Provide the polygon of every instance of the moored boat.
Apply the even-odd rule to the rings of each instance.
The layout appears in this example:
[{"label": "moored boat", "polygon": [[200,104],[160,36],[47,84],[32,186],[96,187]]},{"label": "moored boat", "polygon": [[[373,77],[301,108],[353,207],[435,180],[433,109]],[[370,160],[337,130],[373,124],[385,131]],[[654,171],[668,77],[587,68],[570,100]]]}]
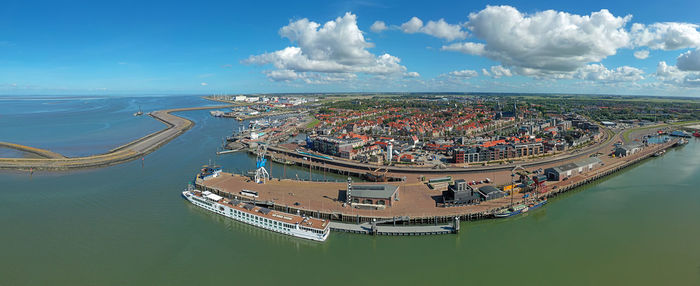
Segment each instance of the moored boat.
[{"label": "moored boat", "polygon": [[503,218],[518,215],[540,207],[547,203],[547,199],[546,198],[535,201],[514,206],[510,208],[504,209],[494,213],[494,217],[499,218]]},{"label": "moored boat", "polygon": [[253,205],[254,204],[236,200],[230,200],[207,191],[202,192],[194,189],[190,189],[182,192],[182,196],[191,203],[206,210],[235,220],[241,222],[267,230],[276,232],[296,237],[322,242],[326,240],[330,232],[330,224],[328,220],[295,215],[277,211],[266,208]]}]

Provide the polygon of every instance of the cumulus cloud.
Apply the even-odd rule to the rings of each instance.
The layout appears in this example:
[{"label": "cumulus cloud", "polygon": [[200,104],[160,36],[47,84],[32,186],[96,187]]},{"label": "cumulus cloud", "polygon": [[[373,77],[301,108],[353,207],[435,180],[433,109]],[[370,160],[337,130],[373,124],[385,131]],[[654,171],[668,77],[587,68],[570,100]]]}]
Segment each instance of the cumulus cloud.
[{"label": "cumulus cloud", "polygon": [[202,86],[206,86],[209,84],[205,82],[201,82],[200,85]]},{"label": "cumulus cloud", "polygon": [[448,73],[448,75],[456,77],[465,78],[469,78],[478,76],[478,74],[476,71],[472,70],[458,70],[456,71],[452,71]]},{"label": "cumulus cloud", "polygon": [[613,69],[607,69],[603,64],[590,64],[580,69],[575,73],[575,77],[584,80],[600,82],[632,82],[644,79],[644,72],[640,69],[628,66],[623,66]]},{"label": "cumulus cloud", "polygon": [[444,19],[440,19],[437,21],[430,21],[424,26],[422,20],[416,17],[412,17],[410,20],[402,24],[399,28],[405,33],[421,33],[449,41],[453,41],[459,39],[465,39],[468,35],[466,31],[464,31],[460,25],[452,24],[447,23]]},{"label": "cumulus cloud", "polygon": [[400,29],[405,33],[415,33],[419,32],[423,25],[423,21],[420,19],[416,17],[412,17],[410,20],[404,23],[400,26]]},{"label": "cumulus cloud", "polygon": [[449,51],[455,51],[467,54],[478,55],[483,55],[485,50],[485,45],[480,43],[465,42],[463,43],[455,43],[448,45],[442,46],[440,50]]},{"label": "cumulus cloud", "polygon": [[281,28],[279,34],[298,46],[290,46],[278,51],[251,56],[242,62],[246,64],[273,65],[278,71],[268,71],[264,73],[273,80],[293,78],[291,71],[300,79],[310,76],[314,73],[323,73],[327,75],[318,75],[313,77],[331,80],[348,78],[347,76],[337,77],[326,74],[335,73],[343,74],[354,73],[377,74],[402,74],[407,69],[400,64],[400,58],[385,53],[377,56],[366,50],[374,45],[366,41],[361,30],[357,26],[356,15],[347,12],[343,17],[339,17],[322,25],[307,19],[297,20]]},{"label": "cumulus cloud", "polygon": [[387,25],[382,21],[376,21],[371,25],[370,29],[371,31],[376,33],[380,33],[383,31],[388,29]]},{"label": "cumulus cloud", "polygon": [[688,51],[682,54],[677,58],[677,62],[676,66],[677,66],[679,70],[688,71],[700,71],[700,49],[697,49],[693,51]]},{"label": "cumulus cloud", "polygon": [[476,38],[484,43],[468,42],[444,46],[442,50],[458,51],[470,54],[481,55],[500,62],[504,66],[521,68],[530,73],[544,74],[554,72],[572,72],[591,62],[598,62],[607,57],[616,54],[617,49],[630,45],[630,37],[624,28],[631,16],[620,17],[612,15],[609,11],[604,9],[587,15],[578,15],[550,10],[525,15],[512,6],[488,6],[477,13],[471,13],[466,26]]},{"label": "cumulus cloud", "polygon": [[657,70],[655,74],[656,78],[663,82],[663,83],[672,85],[678,87],[700,87],[700,72],[684,71],[675,66],[670,66],[664,61],[660,61],[657,67]]},{"label": "cumulus cloud", "polygon": [[700,47],[700,34],[697,30],[699,26],[695,24],[672,22],[665,22],[663,23],[655,23],[650,25],[646,25],[637,23],[633,24],[630,31],[632,35],[633,41],[636,46],[646,46],[652,49],[670,50],[674,50],[692,47]]},{"label": "cumulus cloud", "polygon": [[404,76],[407,77],[412,78],[416,78],[420,77],[420,74],[417,72],[407,72],[409,73],[405,73]]},{"label": "cumulus cloud", "polygon": [[509,77],[513,75],[511,70],[500,65],[496,66],[492,66],[490,69],[490,75],[495,78],[499,78],[505,76],[505,77]]},{"label": "cumulus cloud", "polygon": [[633,54],[635,58],[640,59],[644,59],[648,58],[650,52],[648,51],[650,50],[638,50],[640,51],[635,51]]}]

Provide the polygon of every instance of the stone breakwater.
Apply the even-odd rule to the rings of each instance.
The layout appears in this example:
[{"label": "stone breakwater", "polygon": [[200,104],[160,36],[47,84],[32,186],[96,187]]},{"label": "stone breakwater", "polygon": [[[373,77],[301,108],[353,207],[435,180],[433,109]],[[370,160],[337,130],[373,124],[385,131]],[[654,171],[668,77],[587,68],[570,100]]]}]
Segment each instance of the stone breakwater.
[{"label": "stone breakwater", "polygon": [[185,132],[195,125],[190,119],[177,116],[171,113],[187,111],[226,108],[233,106],[231,105],[180,108],[155,111],[148,114],[166,125],[165,129],[152,133],[102,154],[80,157],[69,158],[57,153],[47,150],[12,143],[0,142],[0,146],[34,154],[43,158],[0,158],[0,169],[32,170],[61,170],[102,167],[126,162],[141,157],[154,151]]}]

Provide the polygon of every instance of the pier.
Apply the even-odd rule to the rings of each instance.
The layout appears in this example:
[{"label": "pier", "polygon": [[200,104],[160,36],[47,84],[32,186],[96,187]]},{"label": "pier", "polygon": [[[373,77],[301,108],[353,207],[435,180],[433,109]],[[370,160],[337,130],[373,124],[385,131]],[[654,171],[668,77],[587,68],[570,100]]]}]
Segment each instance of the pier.
[{"label": "pier", "polygon": [[221,105],[217,106],[209,106],[171,109],[156,111],[149,113],[150,116],[166,125],[165,129],[152,133],[126,144],[113,149],[105,153],[91,156],[68,158],[60,154],[47,150],[12,143],[0,142],[0,147],[10,148],[35,154],[44,158],[0,158],[0,169],[64,170],[69,169],[100,167],[122,163],[142,157],[154,151],[185,132],[194,126],[194,122],[188,119],[174,115],[171,113],[187,111],[226,108],[232,107],[234,105]]}]

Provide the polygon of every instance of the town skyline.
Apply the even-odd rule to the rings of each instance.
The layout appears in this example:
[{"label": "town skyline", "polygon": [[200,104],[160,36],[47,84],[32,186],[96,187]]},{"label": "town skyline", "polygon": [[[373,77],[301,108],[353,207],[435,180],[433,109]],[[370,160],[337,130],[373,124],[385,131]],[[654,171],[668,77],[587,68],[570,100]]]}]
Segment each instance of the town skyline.
[{"label": "town skyline", "polygon": [[[629,3],[567,5],[553,2],[469,4],[446,2],[429,7],[414,2],[350,2],[329,4],[313,3],[297,4],[274,3],[279,10],[209,2],[190,10],[185,4],[174,7],[152,3],[148,5],[103,3],[46,4],[37,9],[17,2],[9,4],[0,23],[5,30],[0,33],[0,95],[62,94],[91,95],[263,93],[380,92],[441,92],[556,93],[672,96],[700,96],[700,33],[692,11],[696,3],[687,2],[677,6],[657,4],[633,5]],[[104,15],[105,10],[117,12]]]}]

